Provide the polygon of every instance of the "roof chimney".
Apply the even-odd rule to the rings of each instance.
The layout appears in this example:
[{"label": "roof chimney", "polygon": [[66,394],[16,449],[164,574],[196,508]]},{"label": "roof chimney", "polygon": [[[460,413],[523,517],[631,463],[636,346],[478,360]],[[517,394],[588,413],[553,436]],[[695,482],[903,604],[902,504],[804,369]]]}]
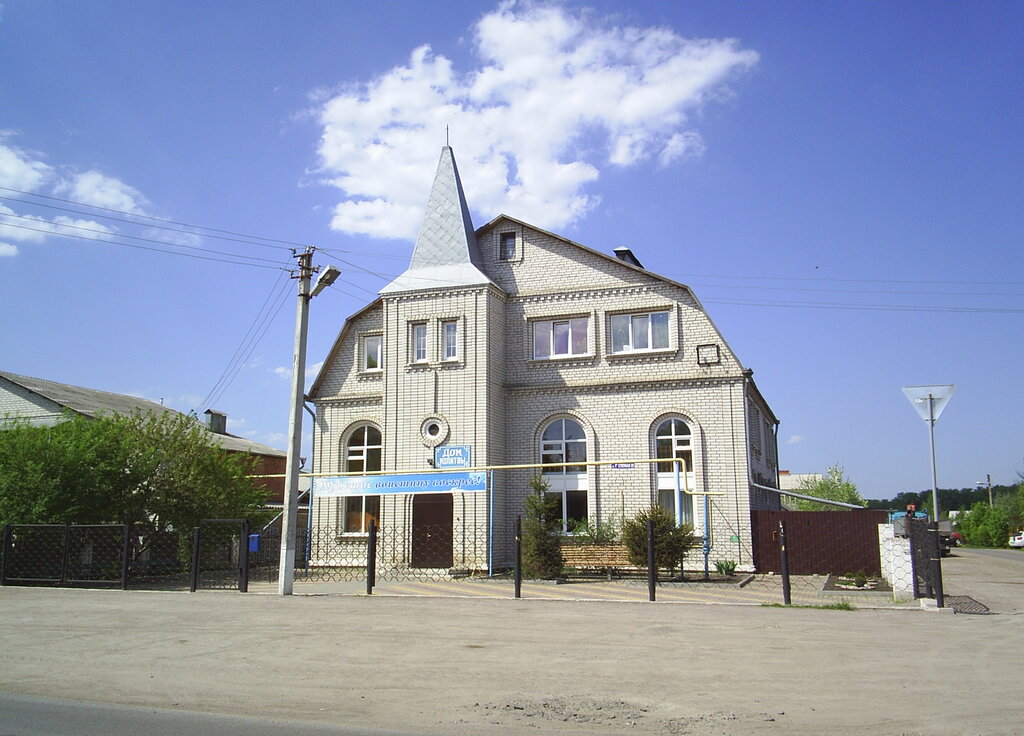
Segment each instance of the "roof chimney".
[{"label": "roof chimney", "polygon": [[613,251],[618,259],[629,264],[643,269],[643,266],[628,247],[621,246],[614,249]]},{"label": "roof chimney", "polygon": [[212,432],[216,434],[223,435],[227,435],[226,428],[227,416],[225,413],[209,409],[204,412],[207,417],[207,428]]}]

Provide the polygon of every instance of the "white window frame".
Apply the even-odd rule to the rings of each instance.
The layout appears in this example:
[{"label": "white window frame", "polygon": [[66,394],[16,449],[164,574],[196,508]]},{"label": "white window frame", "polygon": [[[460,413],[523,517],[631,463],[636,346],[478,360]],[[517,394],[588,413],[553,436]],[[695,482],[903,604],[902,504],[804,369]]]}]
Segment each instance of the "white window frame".
[{"label": "white window frame", "polygon": [[442,352],[442,361],[456,361],[460,359],[459,340],[459,324],[458,320],[442,320],[440,325]]},{"label": "white window frame", "polygon": [[[609,337],[610,353],[616,355],[640,352],[651,352],[671,349],[671,310],[661,309],[644,312],[624,313],[610,315],[609,322]],[[655,317],[664,318],[664,344],[655,345]],[[616,326],[625,320],[626,335],[627,341],[616,350]]]},{"label": "white window frame", "polygon": [[[365,372],[379,372],[383,370],[382,360],[383,354],[383,335],[379,334],[362,336],[362,370]],[[375,357],[376,361],[376,366],[370,367],[370,361],[371,357]],[[376,341],[376,347],[375,351],[371,350],[371,342]]]},{"label": "white window frame", "polygon": [[[687,462],[685,476],[680,473],[682,508],[681,520],[685,523],[694,524],[693,497],[682,489],[695,490],[695,477],[693,463],[694,430],[688,420],[679,416],[669,416],[658,422],[654,429],[654,458],[659,459],[681,458]],[[657,503],[666,508],[679,518],[676,512],[676,464],[672,462],[667,472],[655,464],[657,472]],[[669,454],[661,452],[662,445],[658,439],[668,440]],[[674,422],[681,422],[686,429],[686,434],[678,433]],[[672,423],[667,435],[659,435],[660,430],[668,423]]]},{"label": "white window frame", "polygon": [[[373,424],[365,423],[356,427],[348,434],[344,448],[344,464],[345,472],[379,472],[382,468],[383,439],[380,430]],[[376,506],[378,528],[381,520],[380,506],[382,498],[378,495],[364,496],[347,496],[339,499],[339,514],[341,518],[341,534],[346,535],[364,535],[369,532],[367,521],[367,505]],[[349,506],[353,506],[351,513],[359,513],[359,529],[350,529],[348,523]],[[362,444],[353,444],[353,440],[359,431],[363,432]],[[376,432],[378,441],[372,444],[369,434],[370,429]],[[371,461],[370,450],[377,450],[376,461]],[[353,467],[359,463],[362,467]]]},{"label": "white window frame", "polygon": [[[576,455],[571,459],[585,464],[589,456],[589,441],[582,423],[571,417],[558,417],[546,423],[541,431],[538,449],[541,462],[569,462],[569,454]],[[559,497],[561,504],[561,533],[569,533],[569,494],[583,493],[584,514],[582,520],[589,519],[589,485],[586,464],[577,467],[571,466],[542,468],[542,480],[550,486],[546,494]],[[570,422],[578,428],[581,438],[573,439],[566,439],[566,422]],[[556,431],[550,434],[561,434],[561,438],[546,437],[552,428]],[[578,456],[582,448],[582,459]]]},{"label": "white window frame", "polygon": [[410,357],[410,363],[417,364],[428,363],[428,355],[427,336],[428,326],[426,322],[410,323],[409,341]]},{"label": "white window frame", "polygon": [[[531,348],[533,359],[538,360],[546,360],[577,357],[591,354],[590,347],[590,316],[576,316],[562,318],[537,320],[531,321]],[[556,352],[557,344],[556,336],[559,330],[563,328],[567,330],[566,352]],[[576,350],[574,336],[583,335],[584,343],[582,350]],[[540,344],[544,345],[544,352],[537,350]]]}]

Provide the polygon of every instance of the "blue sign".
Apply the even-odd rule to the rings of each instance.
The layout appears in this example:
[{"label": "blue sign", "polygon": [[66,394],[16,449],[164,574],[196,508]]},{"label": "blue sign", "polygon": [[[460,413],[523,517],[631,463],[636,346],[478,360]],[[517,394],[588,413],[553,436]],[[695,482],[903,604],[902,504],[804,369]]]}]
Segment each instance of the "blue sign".
[{"label": "blue sign", "polygon": [[471,467],[471,451],[469,446],[442,446],[435,448],[435,467],[438,469],[461,468]]},{"label": "blue sign", "polygon": [[314,479],[314,495],[319,497],[340,496],[382,495],[408,493],[441,493],[486,491],[486,472],[446,472],[437,473],[320,477]]},{"label": "blue sign", "polygon": [[630,463],[612,463],[611,466],[614,469],[631,469],[635,468],[635,463]]}]

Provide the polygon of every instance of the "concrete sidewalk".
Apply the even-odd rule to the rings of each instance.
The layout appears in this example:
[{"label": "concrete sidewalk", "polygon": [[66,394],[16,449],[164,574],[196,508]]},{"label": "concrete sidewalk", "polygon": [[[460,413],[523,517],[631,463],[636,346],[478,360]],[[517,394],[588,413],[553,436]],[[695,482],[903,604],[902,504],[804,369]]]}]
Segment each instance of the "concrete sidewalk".
[{"label": "concrete sidewalk", "polygon": [[[742,584],[693,580],[680,583],[662,582],[656,588],[656,602],[749,605],[782,604],[784,599],[781,576],[752,575]],[[649,593],[646,581],[640,579],[573,581],[562,584],[545,581],[524,581],[521,592],[523,600],[598,601],[647,602]],[[454,580],[424,580],[384,581],[375,586],[373,596],[413,596],[508,599],[514,598],[513,581],[505,579],[465,578]],[[918,604],[905,598],[896,601],[890,591],[823,591],[828,576],[791,576],[791,600],[794,605],[820,606],[844,602],[859,608],[914,606]],[[310,583],[297,581],[294,588],[296,595],[366,595],[365,581],[321,582]],[[267,583],[250,584],[250,593],[276,593],[276,586]]]}]

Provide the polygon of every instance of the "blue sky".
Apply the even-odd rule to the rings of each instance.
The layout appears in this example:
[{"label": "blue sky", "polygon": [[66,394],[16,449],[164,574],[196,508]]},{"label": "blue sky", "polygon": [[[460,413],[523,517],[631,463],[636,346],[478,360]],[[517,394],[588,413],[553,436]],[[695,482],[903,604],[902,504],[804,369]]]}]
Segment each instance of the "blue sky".
[{"label": "blue sky", "polygon": [[233,432],[284,448],[294,313],[294,283],[286,278],[290,243],[318,246],[317,263],[342,266],[343,279],[312,302],[308,353],[314,372],[344,320],[405,266],[445,132],[450,134],[477,226],[504,212],[604,251],[628,245],[648,267],[692,286],[779,416],[781,466],[810,473],[840,463],[867,498],[930,487],[927,429],[899,390],[903,385],[953,383],[959,387],[936,427],[939,485],[966,487],[990,473],[995,483],[1010,483],[1024,467],[1022,432],[1024,161],[1023,7],[1015,3],[477,3],[65,2],[6,0],[0,8],[0,341],[3,370],[156,399],[183,410],[213,407],[226,412]]}]

